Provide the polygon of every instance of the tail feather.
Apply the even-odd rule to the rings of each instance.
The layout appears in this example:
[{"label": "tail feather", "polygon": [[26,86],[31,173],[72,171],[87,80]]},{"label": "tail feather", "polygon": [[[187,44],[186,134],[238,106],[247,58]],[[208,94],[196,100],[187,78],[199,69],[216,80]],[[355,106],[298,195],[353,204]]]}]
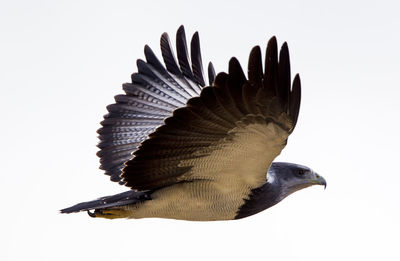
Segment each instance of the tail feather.
[{"label": "tail feather", "polygon": [[131,190],[122,193],[110,196],[102,197],[98,199],[92,201],[84,202],[77,204],[71,207],[60,210],[61,213],[72,213],[84,211],[88,211],[89,215],[91,214],[88,210],[94,210],[105,209],[113,207],[135,204],[136,203],[151,199],[150,195],[152,191],[144,191],[138,192]]}]

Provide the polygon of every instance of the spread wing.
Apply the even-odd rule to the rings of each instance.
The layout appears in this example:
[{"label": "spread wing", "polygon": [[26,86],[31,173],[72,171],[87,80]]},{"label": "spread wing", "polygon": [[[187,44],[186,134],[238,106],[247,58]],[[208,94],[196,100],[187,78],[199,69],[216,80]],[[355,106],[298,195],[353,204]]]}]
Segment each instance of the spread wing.
[{"label": "spread wing", "polygon": [[[184,29],[182,25],[177,32],[176,39],[178,62],[177,62],[167,34],[163,34],[161,38],[161,49],[166,68],[160,62],[149,47],[145,46],[144,50],[146,61],[137,60],[138,72],[132,75],[132,83],[127,83],[122,86],[126,94],[115,96],[115,103],[107,107],[108,112],[101,123],[102,127],[98,130],[100,142],[97,146],[101,149],[97,154],[100,158],[100,168],[105,170],[105,174],[109,175],[112,181],[123,183],[120,176],[124,163],[132,158],[132,154],[137,148],[156,128],[164,123],[164,119],[171,116],[173,111],[184,106],[190,98],[198,96],[205,85],[198,33],[194,33],[191,43],[191,63],[188,53]],[[215,76],[213,67],[210,62],[208,72],[210,85]]]},{"label": "spread wing", "polygon": [[289,54],[286,42],[282,46],[278,60],[277,42],[274,36],[268,43],[264,74],[263,72],[260,47],[256,46],[251,52],[249,60],[247,80],[238,61],[233,57],[229,64],[229,73],[219,73],[212,85],[202,90],[200,96],[189,99],[185,107],[174,110],[173,116],[166,119],[164,124],[156,129],[140,146],[134,153],[134,157],[126,163],[122,176],[124,182],[133,189],[140,190],[154,189],[182,182],[191,182],[197,180],[209,180],[217,184],[221,184],[221,189],[237,185],[251,189],[261,186],[265,181],[268,169],[274,158],[279,154],[286,144],[288,136],[293,130],[297,120],[300,104],[300,80],[297,74],[291,87]]}]

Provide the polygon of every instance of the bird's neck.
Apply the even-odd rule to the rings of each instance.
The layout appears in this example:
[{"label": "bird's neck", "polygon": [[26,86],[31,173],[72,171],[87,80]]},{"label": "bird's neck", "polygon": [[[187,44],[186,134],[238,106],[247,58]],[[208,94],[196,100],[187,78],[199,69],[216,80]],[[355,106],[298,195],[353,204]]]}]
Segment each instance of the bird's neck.
[{"label": "bird's neck", "polygon": [[[270,181],[265,183],[260,187],[252,190],[247,200],[246,198],[244,204],[240,208],[235,218],[238,219],[246,217],[260,212],[276,204],[283,199],[281,196],[282,194],[281,187],[277,178],[271,176],[267,179]],[[270,175],[270,173],[267,174]]]}]

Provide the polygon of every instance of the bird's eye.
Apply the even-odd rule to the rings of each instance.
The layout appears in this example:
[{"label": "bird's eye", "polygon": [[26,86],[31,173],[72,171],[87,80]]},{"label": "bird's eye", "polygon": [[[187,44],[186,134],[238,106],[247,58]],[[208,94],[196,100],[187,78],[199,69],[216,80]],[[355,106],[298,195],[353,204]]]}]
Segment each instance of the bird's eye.
[{"label": "bird's eye", "polygon": [[298,169],[296,173],[298,176],[301,176],[305,174],[305,170],[301,169]]}]

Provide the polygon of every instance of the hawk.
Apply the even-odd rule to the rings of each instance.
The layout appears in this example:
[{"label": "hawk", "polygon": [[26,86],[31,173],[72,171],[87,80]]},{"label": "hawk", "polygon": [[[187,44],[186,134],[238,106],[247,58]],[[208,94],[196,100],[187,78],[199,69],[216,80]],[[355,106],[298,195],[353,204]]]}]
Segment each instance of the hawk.
[{"label": "hawk", "polygon": [[161,49],[164,65],[146,44],[144,50],[146,61],[137,60],[138,73],[132,74],[132,83],[123,84],[124,94],[115,96],[115,103],[106,107],[108,111],[98,131],[100,141],[98,145],[101,167],[112,180],[128,187],[129,191],[72,206],[60,211],[64,213],[87,211],[91,217],[113,218],[145,218],[152,217],[199,221],[230,220],[243,218],[260,212],[276,204],[295,191],[314,185],[326,185],[325,179],[308,167],[297,164],[273,161],[286,145],[289,136],[295,128],[299,113],[301,92],[300,78],[297,74],[291,83],[289,53],[286,41],[278,52],[276,37],[272,37],[267,44],[264,70],[259,45],[250,51],[247,78],[236,58],[230,58],[228,73],[221,72],[216,75],[212,63],[208,64],[208,85],[204,76],[200,49],[199,36],[197,32],[192,37],[189,57],[184,28],[180,26],[176,35],[176,57],[166,32],[161,37]]}]

